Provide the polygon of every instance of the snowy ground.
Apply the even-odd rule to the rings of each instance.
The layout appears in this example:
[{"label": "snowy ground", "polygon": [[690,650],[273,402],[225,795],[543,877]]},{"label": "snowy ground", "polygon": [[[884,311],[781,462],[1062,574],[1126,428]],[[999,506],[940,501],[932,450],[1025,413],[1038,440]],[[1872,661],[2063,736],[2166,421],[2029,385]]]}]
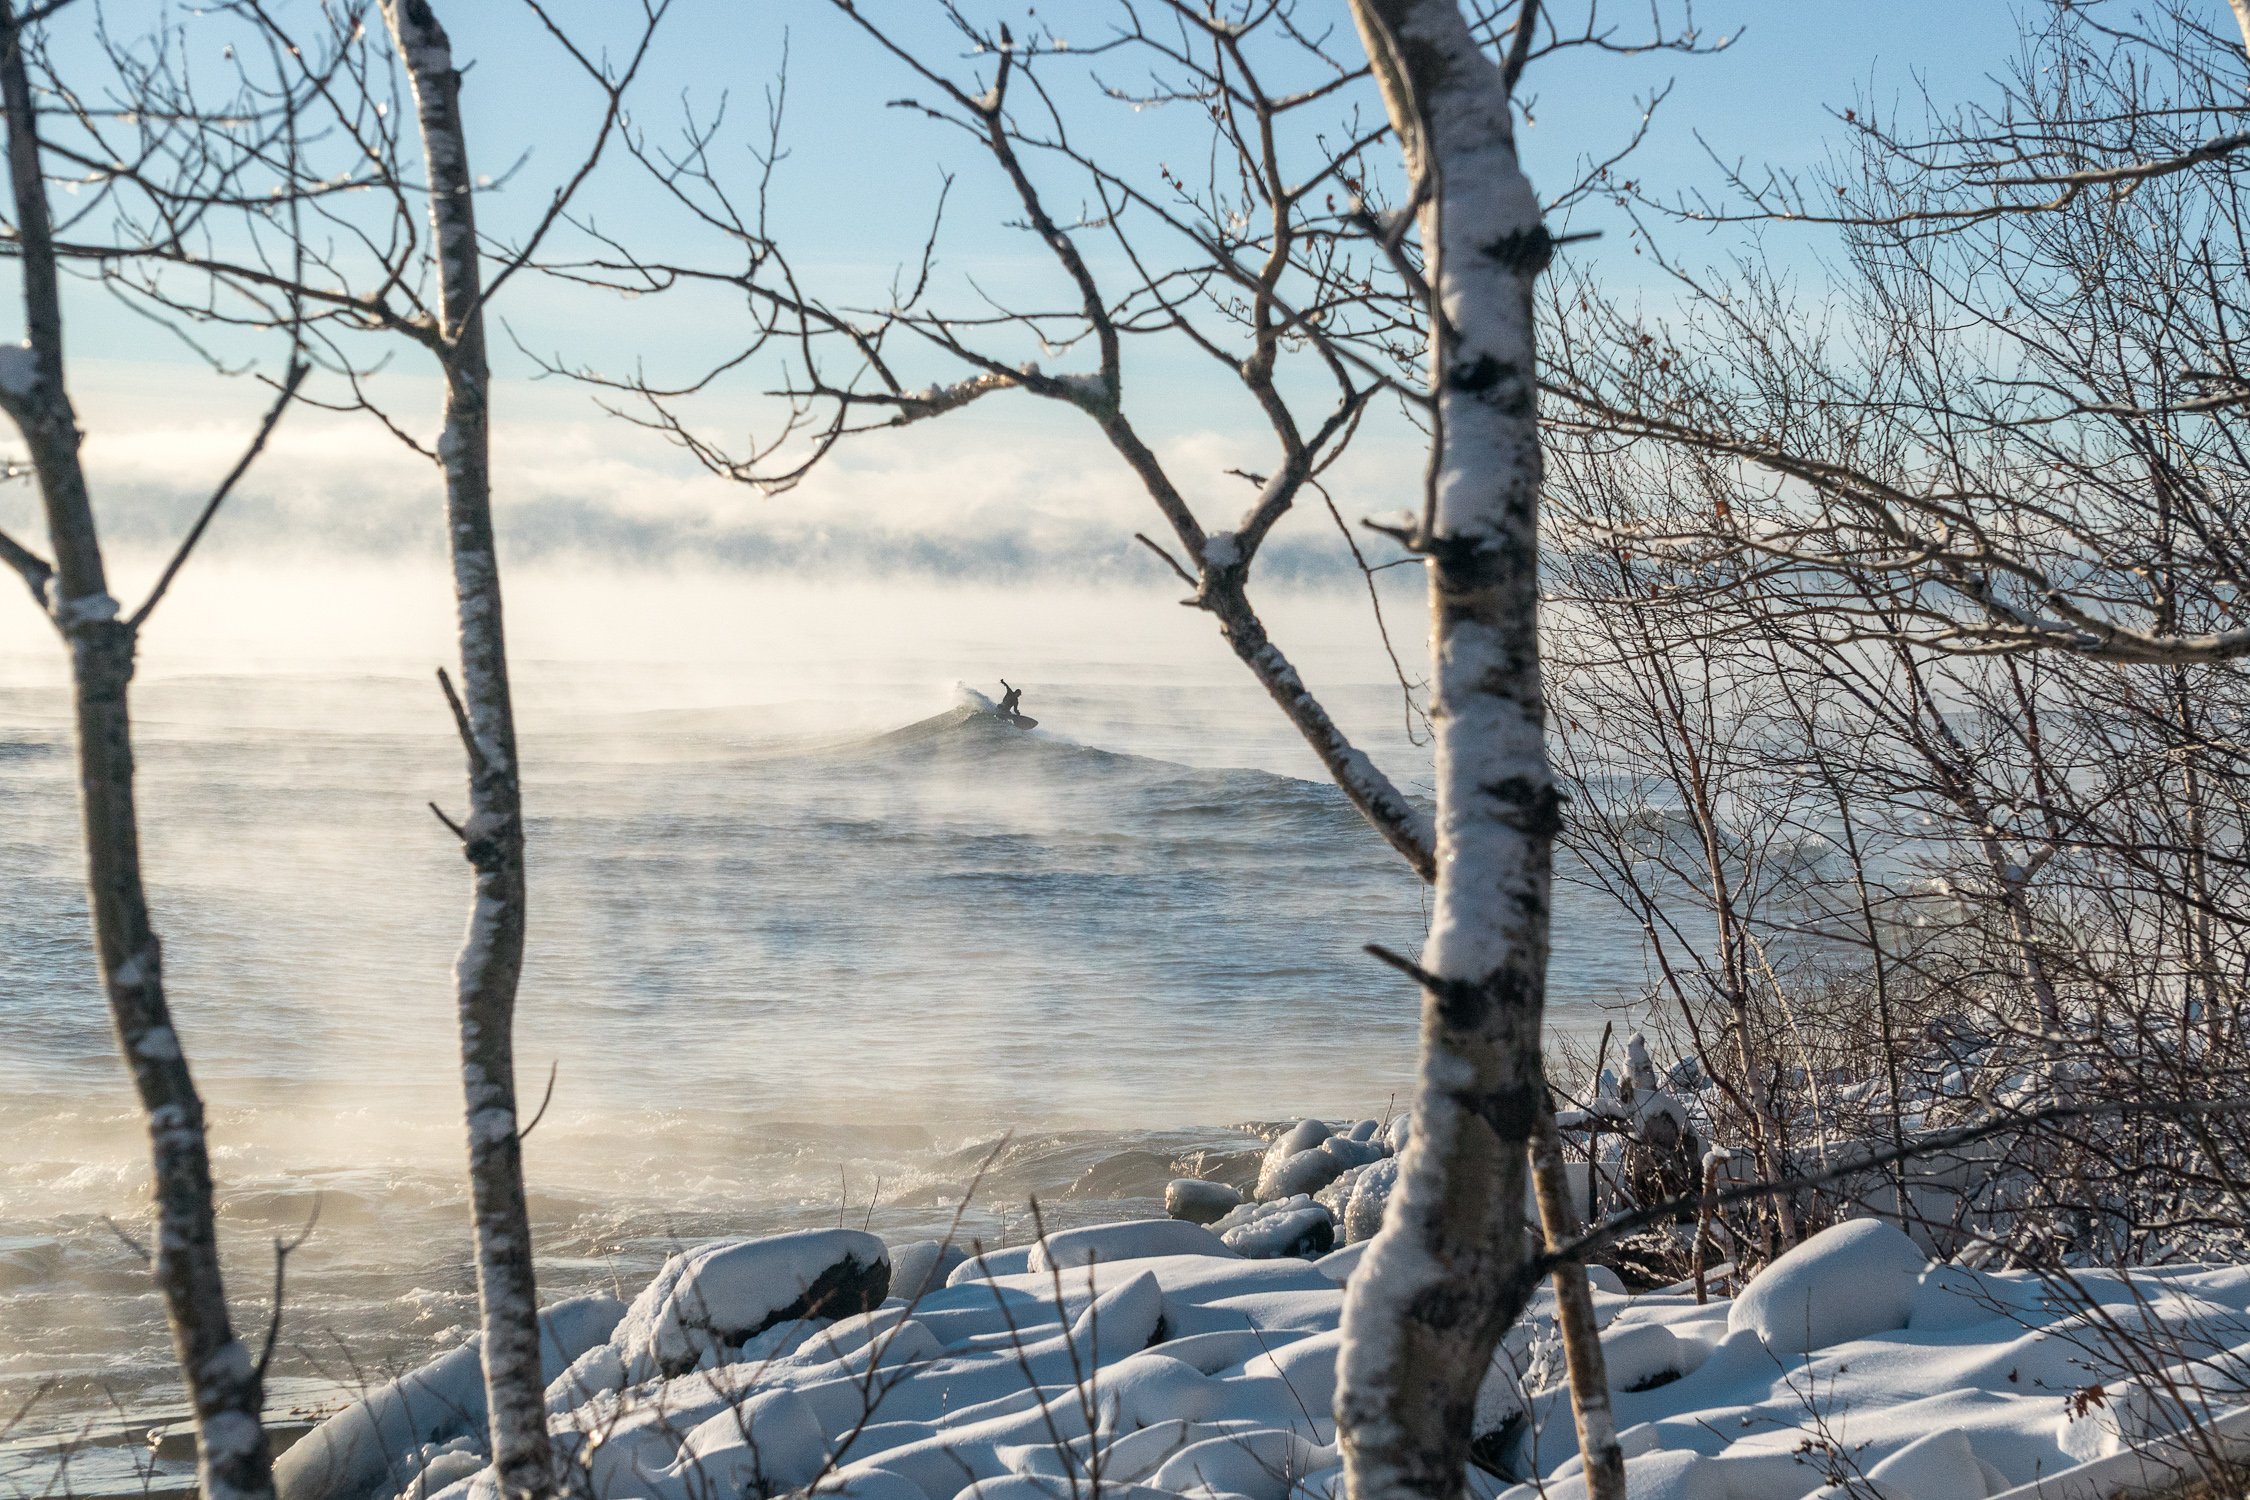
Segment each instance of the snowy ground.
[{"label": "snowy ground", "polygon": [[[1388,1133],[1365,1128],[1331,1137],[1306,1127],[1276,1142],[1263,1173],[1269,1194],[1339,1169],[1325,1205],[1299,1195],[1237,1210],[1210,1229],[1176,1219],[1079,1228],[970,1260],[934,1241],[897,1246],[842,1228],[706,1246],[675,1258],[632,1303],[582,1298],[549,1314],[551,1428],[600,1496],[694,1500],[813,1489],[859,1500],[1065,1500],[1097,1487],[1124,1500],[1288,1500],[1342,1495],[1331,1410],[1343,1293],[1361,1246],[1317,1253],[1386,1176]],[[1626,1294],[1597,1271],[1597,1302],[1634,1500],[1792,1500],[1816,1494],[1942,1500],[2010,1494],[2235,1406],[2250,1387],[2250,1266],[2079,1274],[2069,1283],[1934,1265],[1896,1228],[1866,1219],[1829,1229],[1773,1264],[1732,1301]],[[374,1394],[282,1459],[283,1500],[483,1496],[482,1391],[471,1347]],[[1483,1500],[1582,1495],[1550,1309],[1543,1297],[1507,1340],[1479,1403],[1471,1490]],[[1227,1192],[1182,1191],[1178,1207],[1204,1216],[1227,1207]],[[2122,1479],[2042,1490],[2040,1494],[2109,1495]],[[811,1307],[871,1309],[831,1321]]]}]

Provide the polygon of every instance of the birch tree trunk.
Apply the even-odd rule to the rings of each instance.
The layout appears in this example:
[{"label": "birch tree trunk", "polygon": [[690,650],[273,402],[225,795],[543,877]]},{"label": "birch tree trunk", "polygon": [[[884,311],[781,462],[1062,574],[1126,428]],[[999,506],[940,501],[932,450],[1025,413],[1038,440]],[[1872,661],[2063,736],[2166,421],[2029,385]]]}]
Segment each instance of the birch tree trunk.
[{"label": "birch tree trunk", "polygon": [[1545,1099],[1540,1050],[1549,914],[1550,856],[1559,804],[1546,756],[1538,642],[1538,506],[1542,477],[1534,369],[1533,288],[1553,245],[1513,146],[1508,79],[1478,47],[1455,0],[1353,0],[1352,10],[1419,191],[1421,240],[1434,293],[1431,379],[1437,418],[1428,504],[1414,545],[1429,563],[1433,624],[1437,863],[1432,931],[1424,952],[1420,1075],[1410,1138],[1385,1224],[1347,1290],[1336,1416],[1353,1500],[1461,1496],[1475,1398],[1499,1339],[1527,1301],[1533,1280],[1524,1214],[1528,1152]]},{"label": "birch tree trunk", "polygon": [[[1572,1410],[1589,1500],[1627,1500],[1626,1480],[1597,1317],[1583,1263],[1573,1262],[1558,1266],[1552,1278],[1557,1301],[1557,1323],[1562,1339],[1572,1398]],[[1580,1225],[1570,1195],[1561,1142],[1551,1109],[1541,1111],[1532,1152],[1533,1179],[1545,1248],[1554,1252],[1576,1236]],[[1589,1184],[1593,1174],[1592,1152],[1589,1148]]]},{"label": "birch tree trunk", "polygon": [[425,0],[384,0],[385,18],[410,74],[423,148],[439,282],[446,404],[438,451],[445,472],[449,542],[455,575],[462,677],[456,708],[468,758],[469,815],[461,827],[465,855],[474,869],[474,903],[455,974],[491,1455],[503,1496],[544,1497],[555,1489],[541,1378],[535,1275],[518,1130],[512,1028],[526,932],[526,891],[520,785],[490,498],[488,372],[471,176],[451,42]]},{"label": "birch tree trunk", "polygon": [[9,558],[42,595],[70,654],[90,912],[114,1028],[148,1123],[157,1215],[153,1269],[197,1427],[199,1487],[208,1500],[261,1500],[272,1495],[270,1448],[262,1425],[263,1369],[232,1331],[220,1267],[203,1107],[168,1010],[160,956],[141,877],[128,690],[135,664],[137,626],[111,596],[79,450],[80,434],[65,383],[58,277],[33,99],[14,5],[0,0],[0,79],[27,325],[26,343],[0,349],[0,403],[25,440],[38,483],[54,556],[52,569],[13,546]]}]

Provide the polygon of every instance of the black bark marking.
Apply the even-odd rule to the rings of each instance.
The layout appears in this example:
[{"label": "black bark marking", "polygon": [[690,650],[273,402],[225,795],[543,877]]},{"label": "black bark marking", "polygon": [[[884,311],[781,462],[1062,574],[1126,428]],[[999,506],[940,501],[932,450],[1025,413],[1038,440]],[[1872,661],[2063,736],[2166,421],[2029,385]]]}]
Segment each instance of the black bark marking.
[{"label": "black bark marking", "polygon": [[1528,1139],[1537,1121],[1544,1098],[1543,1084],[1536,1080],[1528,1080],[1462,1101],[1466,1106],[1492,1130],[1502,1143],[1515,1143]]},{"label": "black bark marking", "polygon": [[1555,245],[1554,238],[1544,224],[1538,224],[1527,230],[1512,231],[1479,248],[1481,253],[1514,274],[1534,276],[1544,271],[1551,262]]},{"label": "black bark marking", "polygon": [[1484,784],[1482,790],[1516,811],[1512,820],[1529,838],[1552,839],[1561,831],[1563,795],[1550,781],[1521,775],[1512,775],[1498,781]]},{"label": "black bark marking", "polygon": [[1453,389],[1472,394],[1480,394],[1497,386],[1512,369],[1488,353],[1481,353],[1472,360],[1459,361],[1450,365],[1447,372],[1447,384]]}]

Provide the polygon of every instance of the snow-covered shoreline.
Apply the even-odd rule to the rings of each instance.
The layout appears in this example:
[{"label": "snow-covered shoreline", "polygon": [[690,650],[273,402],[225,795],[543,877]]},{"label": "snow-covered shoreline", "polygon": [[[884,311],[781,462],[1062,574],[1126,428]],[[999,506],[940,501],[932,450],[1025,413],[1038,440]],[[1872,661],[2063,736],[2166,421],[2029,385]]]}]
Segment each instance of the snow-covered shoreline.
[{"label": "snow-covered shoreline", "polygon": [[[1331,1406],[1343,1295],[1364,1239],[1333,1250],[1322,1243],[1378,1205],[1394,1132],[1371,1121],[1337,1134],[1312,1122],[1275,1140],[1259,1166],[1265,1196],[1200,1226],[1177,1217],[1078,1227],[982,1255],[934,1240],[890,1245],[862,1230],[819,1230],[706,1245],[674,1257],[633,1301],[582,1297],[547,1315],[550,1426],[595,1496],[690,1500],[806,1489],[864,1500],[1063,1500],[1097,1486],[1141,1500],[1332,1500],[1342,1494]],[[1672,1290],[1631,1295],[1605,1270],[1591,1273],[1634,1500],[1786,1500],[1847,1494],[1905,1500],[2010,1495],[2227,1411],[2250,1389],[2250,1266],[2186,1267],[2048,1276],[1936,1265],[1897,1227],[1859,1218],[1820,1233],[1769,1266],[1731,1301]],[[470,1345],[378,1391],[285,1454],[279,1470],[285,1500],[485,1496],[481,1385]],[[1562,1500],[1582,1493],[1549,1293],[1543,1292],[1506,1341],[1478,1405],[1470,1489],[1481,1500]],[[1173,1208],[1208,1218],[1234,1190],[1177,1184]],[[2099,1481],[2100,1467],[2079,1470],[2091,1487],[2036,1492],[2104,1496],[2161,1468]],[[1277,1191],[1328,1174],[1324,1202]]]}]

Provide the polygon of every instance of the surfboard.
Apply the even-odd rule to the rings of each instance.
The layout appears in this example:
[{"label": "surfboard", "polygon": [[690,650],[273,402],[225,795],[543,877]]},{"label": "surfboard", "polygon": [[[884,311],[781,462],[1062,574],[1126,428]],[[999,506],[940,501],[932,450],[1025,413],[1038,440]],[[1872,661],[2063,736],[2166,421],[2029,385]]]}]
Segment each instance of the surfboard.
[{"label": "surfboard", "polygon": [[1029,730],[1037,727],[1038,721],[1034,718],[1017,714],[1008,719],[1013,724],[1020,729]]}]

